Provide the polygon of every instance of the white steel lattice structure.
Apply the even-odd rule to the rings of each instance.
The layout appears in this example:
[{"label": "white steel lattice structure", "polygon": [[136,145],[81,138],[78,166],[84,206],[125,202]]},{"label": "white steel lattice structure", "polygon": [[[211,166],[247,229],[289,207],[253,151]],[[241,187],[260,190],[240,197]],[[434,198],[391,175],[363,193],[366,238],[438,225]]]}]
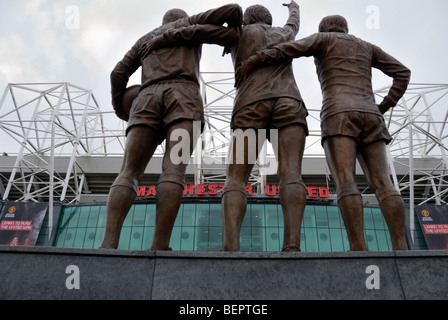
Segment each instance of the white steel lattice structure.
[{"label": "white steel lattice structure", "polygon": [[[411,84],[398,106],[385,115],[385,120],[394,139],[389,148],[391,161],[394,165],[390,168],[406,167],[409,175],[394,181],[401,191],[408,190],[413,200],[409,202],[418,205],[433,201],[438,205],[446,204],[448,200],[448,160],[447,156],[448,140],[448,85],[430,84]],[[419,199],[412,192],[417,187],[424,187],[425,191]],[[388,93],[389,88],[384,88],[375,92],[381,98]],[[424,165],[418,160],[426,160]]]},{"label": "white steel lattice structure", "polygon": [[[0,127],[3,141],[12,141],[20,146],[10,177],[1,177],[9,181],[3,193],[3,199],[7,199],[11,189],[19,190],[22,195],[19,201],[38,201],[45,197],[51,203],[55,201],[65,201],[70,202],[77,201],[85,185],[84,176],[77,163],[80,157],[108,155],[108,144],[114,141],[120,144],[124,143],[122,135],[106,129],[104,125],[104,117],[92,92],[68,83],[37,83],[35,84],[9,84],[6,89],[0,101]],[[67,160],[56,163],[56,157],[62,157]],[[60,166],[66,166],[62,171]],[[61,176],[60,172],[66,173]]]}]

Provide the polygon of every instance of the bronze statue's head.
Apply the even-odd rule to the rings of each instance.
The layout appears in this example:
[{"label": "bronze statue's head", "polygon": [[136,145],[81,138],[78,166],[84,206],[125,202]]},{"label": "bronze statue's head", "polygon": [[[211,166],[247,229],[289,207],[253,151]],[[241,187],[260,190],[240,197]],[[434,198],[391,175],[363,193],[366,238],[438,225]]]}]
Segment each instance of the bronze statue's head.
[{"label": "bronze statue's head", "polygon": [[319,26],[319,32],[331,32],[348,33],[349,29],[348,28],[348,24],[345,18],[339,15],[331,15],[333,16],[328,16],[322,19]]},{"label": "bronze statue's head", "polygon": [[254,5],[247,8],[244,14],[243,21],[244,25],[248,25],[252,24],[261,23],[272,25],[272,16],[267,8],[261,5]]},{"label": "bronze statue's head", "polygon": [[165,24],[176,21],[177,20],[188,17],[188,15],[184,10],[180,9],[172,9],[168,11],[165,14],[163,18],[163,22],[161,23]]}]

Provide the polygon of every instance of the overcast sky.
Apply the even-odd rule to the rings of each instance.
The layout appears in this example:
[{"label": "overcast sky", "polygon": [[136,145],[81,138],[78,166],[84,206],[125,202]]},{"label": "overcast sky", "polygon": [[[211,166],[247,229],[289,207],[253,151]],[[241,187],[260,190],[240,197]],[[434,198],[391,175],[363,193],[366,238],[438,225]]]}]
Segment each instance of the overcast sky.
[{"label": "overcast sky", "polygon": [[[109,75],[113,68],[139,37],[160,25],[164,13],[171,8],[182,8],[190,15],[229,3],[231,1],[219,0],[196,1],[192,0],[0,0],[0,95],[8,83],[35,82],[70,82],[81,87],[92,89],[102,109],[111,111]],[[301,27],[297,39],[316,33],[320,21],[325,15],[340,14],[347,18],[351,33],[363,39],[376,44],[401,61],[412,70],[412,83],[448,83],[447,35],[448,29],[448,1],[444,0],[298,0],[301,10]],[[294,60],[296,80],[306,103],[311,108],[320,108],[321,97],[313,60],[308,58]],[[200,71],[232,71],[230,56],[221,57],[222,48],[205,45]],[[283,26],[287,19],[288,11],[281,0],[238,1],[244,10],[249,6],[257,3],[265,6],[271,11],[275,26]],[[374,89],[391,83],[388,78],[375,73]],[[130,83],[139,83],[140,72],[136,73]]]}]

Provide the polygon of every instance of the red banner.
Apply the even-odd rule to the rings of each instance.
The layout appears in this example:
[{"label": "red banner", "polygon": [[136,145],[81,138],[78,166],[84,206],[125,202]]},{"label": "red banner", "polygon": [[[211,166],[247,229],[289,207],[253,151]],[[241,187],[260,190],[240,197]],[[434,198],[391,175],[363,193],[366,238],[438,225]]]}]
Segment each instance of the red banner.
[{"label": "red banner", "polygon": [[7,230],[14,231],[12,230],[21,231],[31,231],[33,227],[33,225],[32,221],[1,221],[0,228],[0,230]]},{"label": "red banner", "polygon": [[423,226],[425,234],[448,234],[448,224],[424,224]]}]

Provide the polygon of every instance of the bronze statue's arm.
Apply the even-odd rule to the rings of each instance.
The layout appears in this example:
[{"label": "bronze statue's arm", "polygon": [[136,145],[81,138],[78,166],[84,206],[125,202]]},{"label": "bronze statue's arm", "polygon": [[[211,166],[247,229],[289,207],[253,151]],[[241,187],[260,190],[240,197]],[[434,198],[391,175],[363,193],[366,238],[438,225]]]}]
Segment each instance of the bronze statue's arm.
[{"label": "bronze statue's arm", "polygon": [[197,25],[168,30],[160,36],[151,39],[144,44],[140,53],[142,60],[153,51],[159,48],[180,45],[196,45],[204,43],[209,44],[215,44],[223,46],[230,46],[237,41],[242,28],[231,28],[212,25],[205,25]]},{"label": "bronze statue's arm", "polygon": [[288,7],[289,11],[289,17],[284,27],[283,26],[284,29],[288,28],[291,29],[292,33],[295,36],[290,40],[294,40],[295,37],[298,33],[300,29],[300,8],[298,4],[293,0],[291,0],[291,3],[287,4],[282,4],[287,7]]},{"label": "bronze statue's arm", "polygon": [[400,62],[396,59],[379,48],[375,46],[375,58],[373,62],[373,67],[380,70],[387,75],[393,78],[393,83],[388,93],[388,94],[378,106],[382,114],[386,113],[389,109],[395,107],[398,102],[406,91],[410,80],[411,75],[411,71]]},{"label": "bronze statue's arm", "polygon": [[191,16],[189,19],[192,26],[196,24],[201,25],[206,24],[210,24],[222,26],[226,23],[230,27],[237,27],[242,25],[243,19],[243,15],[242,8],[237,4],[229,4],[218,8],[209,10],[203,13]]},{"label": "bronze statue's arm", "polygon": [[140,46],[138,41],[126,54],[122,60],[117,64],[111,73],[110,78],[111,84],[112,104],[116,114],[121,120],[128,121],[128,115],[123,111],[122,100],[124,93],[125,93],[127,84],[131,75],[139,68],[141,64],[138,49]]},{"label": "bronze statue's arm", "polygon": [[318,52],[325,39],[325,34],[315,34],[297,41],[293,41],[281,44],[268,49],[266,49],[242,62],[241,64],[237,69],[235,74],[236,84],[238,87],[252,72],[254,70],[276,61],[289,60],[305,56],[307,57],[312,56]]}]

